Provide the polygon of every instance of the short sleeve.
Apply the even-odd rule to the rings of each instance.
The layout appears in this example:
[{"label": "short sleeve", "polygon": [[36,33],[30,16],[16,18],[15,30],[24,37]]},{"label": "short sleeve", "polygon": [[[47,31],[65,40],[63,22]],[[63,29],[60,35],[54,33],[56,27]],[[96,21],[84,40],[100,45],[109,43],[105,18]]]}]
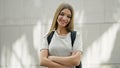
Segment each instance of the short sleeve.
[{"label": "short sleeve", "polygon": [[82,39],[79,33],[77,33],[76,36],[73,46],[73,51],[79,51],[83,52]]},{"label": "short sleeve", "polygon": [[42,44],[40,46],[40,50],[44,49],[48,49],[48,47],[47,36],[44,36],[42,39]]}]

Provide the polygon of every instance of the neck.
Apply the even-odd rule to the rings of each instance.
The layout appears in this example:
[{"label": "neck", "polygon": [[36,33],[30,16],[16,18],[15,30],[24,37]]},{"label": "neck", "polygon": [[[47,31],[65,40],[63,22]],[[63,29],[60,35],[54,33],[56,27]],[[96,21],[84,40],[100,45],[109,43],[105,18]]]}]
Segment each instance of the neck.
[{"label": "neck", "polygon": [[62,28],[58,27],[57,29],[57,33],[60,35],[66,35],[68,32],[67,33],[66,28]]}]

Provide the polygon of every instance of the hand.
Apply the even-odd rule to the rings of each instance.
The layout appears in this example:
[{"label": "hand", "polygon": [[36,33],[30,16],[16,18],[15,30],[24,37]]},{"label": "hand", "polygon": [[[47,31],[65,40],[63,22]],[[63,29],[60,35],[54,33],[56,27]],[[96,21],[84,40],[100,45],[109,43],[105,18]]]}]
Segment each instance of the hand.
[{"label": "hand", "polygon": [[47,58],[53,61],[55,56],[50,56]]},{"label": "hand", "polygon": [[[57,67],[48,67],[48,68],[70,68],[70,66],[61,65],[61,64],[58,66]],[[48,59],[50,59],[51,61],[55,62],[54,60],[55,59],[55,56],[49,56]],[[57,62],[56,62],[57,63]]]}]

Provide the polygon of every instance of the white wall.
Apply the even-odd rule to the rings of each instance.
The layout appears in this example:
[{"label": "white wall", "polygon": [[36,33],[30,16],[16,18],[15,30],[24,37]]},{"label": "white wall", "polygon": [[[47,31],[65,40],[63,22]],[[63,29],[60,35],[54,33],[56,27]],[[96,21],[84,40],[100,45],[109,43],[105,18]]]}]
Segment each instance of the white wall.
[{"label": "white wall", "polygon": [[120,0],[0,0],[0,68],[44,68],[39,66],[39,47],[41,44],[42,36],[47,32],[50,27],[50,25],[54,15],[54,13],[59,4],[63,2],[70,3],[73,7],[75,11],[75,29],[79,32],[81,32],[81,35],[83,43],[84,53],[82,61],[83,64],[83,68],[120,68],[120,52],[119,54],[120,48],[120,41],[119,43],[120,37]]}]

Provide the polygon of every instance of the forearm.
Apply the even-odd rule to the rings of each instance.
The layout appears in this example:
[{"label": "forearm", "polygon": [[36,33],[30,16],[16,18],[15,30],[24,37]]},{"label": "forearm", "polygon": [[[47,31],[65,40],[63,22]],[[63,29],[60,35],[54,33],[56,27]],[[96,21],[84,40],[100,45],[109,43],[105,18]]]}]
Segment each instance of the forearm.
[{"label": "forearm", "polygon": [[79,53],[77,54],[66,57],[53,56],[49,56],[50,59],[55,62],[68,66],[75,66],[79,65],[80,61],[80,54]]},{"label": "forearm", "polygon": [[42,58],[40,64],[42,66],[44,66],[50,68],[68,68],[68,66],[63,65],[52,61],[47,58]]},{"label": "forearm", "polygon": [[52,61],[62,64],[68,66],[74,66],[73,62],[74,60],[73,61],[71,56],[69,57],[64,57],[52,56],[53,57]]},{"label": "forearm", "polygon": [[57,66],[57,63],[53,62],[50,60],[46,58],[41,58],[40,65],[43,66],[48,67],[52,67]]},{"label": "forearm", "polygon": [[50,68],[65,68],[67,67],[63,65],[52,61],[53,60],[48,59],[48,50],[46,48],[45,50],[41,50],[40,53],[40,65],[43,66]]}]

